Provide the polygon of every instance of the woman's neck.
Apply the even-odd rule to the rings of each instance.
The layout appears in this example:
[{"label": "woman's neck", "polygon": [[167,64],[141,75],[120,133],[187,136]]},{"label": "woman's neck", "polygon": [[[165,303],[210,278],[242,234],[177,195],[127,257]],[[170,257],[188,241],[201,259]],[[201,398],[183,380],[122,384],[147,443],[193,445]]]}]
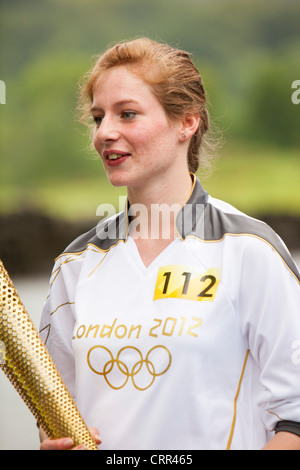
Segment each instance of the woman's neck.
[{"label": "woman's neck", "polygon": [[191,192],[193,182],[189,171],[172,178],[163,177],[158,181],[151,181],[151,184],[138,188],[128,188],[128,198],[130,205],[129,214],[130,218],[129,235],[134,238],[151,239],[174,239],[176,235],[176,218],[180,210],[187,201]]}]

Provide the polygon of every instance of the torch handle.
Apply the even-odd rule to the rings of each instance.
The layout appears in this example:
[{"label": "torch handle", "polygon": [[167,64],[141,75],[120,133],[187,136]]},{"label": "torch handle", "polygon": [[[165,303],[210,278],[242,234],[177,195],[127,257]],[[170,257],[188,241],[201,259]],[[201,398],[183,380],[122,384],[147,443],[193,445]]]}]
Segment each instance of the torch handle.
[{"label": "torch handle", "polygon": [[71,437],[75,445],[85,444],[89,450],[97,450],[98,448],[58,371],[48,351],[27,312],[1,260],[0,261],[0,342],[2,346],[2,360],[1,368],[6,375],[49,438]]}]

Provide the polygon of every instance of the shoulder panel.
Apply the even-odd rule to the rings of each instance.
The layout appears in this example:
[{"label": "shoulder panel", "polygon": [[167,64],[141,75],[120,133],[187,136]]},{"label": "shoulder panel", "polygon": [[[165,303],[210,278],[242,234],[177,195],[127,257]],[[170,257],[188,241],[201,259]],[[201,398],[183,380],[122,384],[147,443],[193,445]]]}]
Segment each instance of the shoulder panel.
[{"label": "shoulder panel", "polygon": [[227,235],[252,236],[262,240],[268,244],[280,255],[284,262],[300,282],[299,271],[286,246],[282,240],[272,228],[264,222],[241,213],[237,211],[236,212],[225,212],[216,207],[212,204],[208,203],[205,208],[204,213],[203,238],[205,242],[215,242],[220,241]]},{"label": "shoulder panel", "polygon": [[108,219],[104,219],[99,222],[96,227],[93,228],[89,231],[81,235],[77,238],[66,248],[62,254],[83,252],[89,244],[93,245],[104,251],[108,250],[120,240],[126,240],[127,236],[127,216],[125,212],[122,212]]}]

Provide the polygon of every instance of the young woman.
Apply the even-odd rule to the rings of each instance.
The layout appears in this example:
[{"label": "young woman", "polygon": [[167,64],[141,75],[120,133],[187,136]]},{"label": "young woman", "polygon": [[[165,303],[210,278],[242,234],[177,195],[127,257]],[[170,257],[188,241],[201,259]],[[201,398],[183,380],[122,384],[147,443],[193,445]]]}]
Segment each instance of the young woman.
[{"label": "young woman", "polygon": [[[123,211],[105,220],[73,242],[56,260],[41,323],[41,334],[88,426],[94,426],[100,431],[103,449],[300,449],[300,315],[299,273],[284,244],[267,225],[208,195],[195,175],[209,127],[205,93],[200,76],[188,53],[144,38],[115,45],[99,57],[82,90],[81,101],[85,107],[84,115],[93,117],[93,143],[102,160],[107,177],[113,186],[127,186],[128,201]],[[61,449],[73,447],[69,439],[49,440],[43,434],[41,449]]]}]

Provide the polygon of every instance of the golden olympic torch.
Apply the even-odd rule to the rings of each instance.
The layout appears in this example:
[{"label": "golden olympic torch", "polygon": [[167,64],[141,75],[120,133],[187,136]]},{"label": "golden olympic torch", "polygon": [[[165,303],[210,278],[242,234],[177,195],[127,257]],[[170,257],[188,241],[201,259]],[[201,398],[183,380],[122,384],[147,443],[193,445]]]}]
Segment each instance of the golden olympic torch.
[{"label": "golden olympic torch", "polygon": [[0,366],[49,438],[71,437],[75,445],[85,444],[89,450],[97,450],[98,448],[79,412],[71,396],[35,327],[19,297],[11,280],[0,259]]}]

